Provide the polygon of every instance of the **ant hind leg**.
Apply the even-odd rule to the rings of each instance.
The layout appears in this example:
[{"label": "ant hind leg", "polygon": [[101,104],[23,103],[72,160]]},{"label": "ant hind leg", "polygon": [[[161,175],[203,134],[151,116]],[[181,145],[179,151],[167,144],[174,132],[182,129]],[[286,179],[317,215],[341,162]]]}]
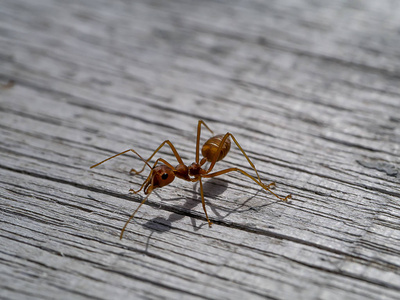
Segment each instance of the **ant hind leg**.
[{"label": "ant hind leg", "polygon": [[269,192],[282,201],[286,202],[288,199],[292,197],[291,194],[290,194],[285,197],[281,197],[279,196],[270,189],[271,187],[275,186],[275,183],[273,182],[267,185],[258,180],[243,170],[238,168],[229,168],[224,170],[223,170],[209,174],[204,175],[201,177],[206,178],[210,178],[218,176],[225,174],[229,172],[236,171],[241,173],[251,179],[265,190]]},{"label": "ant hind leg", "polygon": [[195,162],[198,163],[199,163],[200,157],[199,148],[201,132],[201,125],[202,125],[212,133],[210,134],[214,134],[214,133],[206,124],[203,120],[199,120],[198,123],[197,130],[196,147],[196,157]]}]

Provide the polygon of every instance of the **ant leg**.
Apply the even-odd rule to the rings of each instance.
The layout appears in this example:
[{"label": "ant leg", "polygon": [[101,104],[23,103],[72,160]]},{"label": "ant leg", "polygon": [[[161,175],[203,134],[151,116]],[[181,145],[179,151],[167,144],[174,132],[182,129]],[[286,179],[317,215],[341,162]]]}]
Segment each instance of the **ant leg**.
[{"label": "ant leg", "polygon": [[201,178],[199,178],[200,188],[201,197],[203,209],[205,213],[207,221],[209,225],[209,227],[211,227],[212,223],[209,219],[208,217],[207,210],[206,210],[204,197],[203,186]]},{"label": "ant leg", "polygon": [[239,149],[240,149],[242,153],[246,158],[249,163],[255,172],[260,182],[261,182],[261,180],[257,170],[252,162],[243,149],[239,144],[236,139],[233,135],[229,133],[229,135],[235,143]]},{"label": "ant leg", "polygon": [[150,184],[148,195],[144,198],[140,204],[132,214],[126,222],[124,226],[121,231],[120,236],[120,240],[122,239],[124,232],[129,222],[133,219],[135,215],[142,205],[143,205],[150,195],[153,189],[153,183],[154,179],[152,177]]},{"label": "ant leg", "polygon": [[150,180],[151,180],[152,176],[152,170],[150,173],[139,189],[135,191],[135,190],[131,188],[130,190],[129,188],[129,192],[131,192],[135,194],[139,193],[142,190],[145,185],[147,185]]},{"label": "ant leg", "polygon": [[259,185],[265,190],[269,192],[282,201],[286,201],[293,196],[290,194],[283,198],[279,196],[270,190],[271,185],[272,186],[276,184],[272,183],[268,185],[266,185],[259,180],[258,180],[243,170],[242,170],[238,168],[229,168],[227,169],[216,172],[210,174],[202,175],[202,178],[210,178],[218,176],[225,174],[229,172],[236,171],[241,173],[251,179]]},{"label": "ant leg", "polygon": [[170,147],[179,164],[184,164],[179,154],[176,149],[173,145],[169,140],[165,140],[165,141],[160,144],[160,145],[147,160],[143,160],[145,163],[140,171],[136,171],[135,169],[131,169],[130,173],[140,174],[145,169],[146,163],[148,166],[148,163],[161,148],[166,144]]},{"label": "ant leg", "polygon": [[93,165],[90,167],[91,169],[96,167],[105,162],[114,158],[118,156],[126,153],[130,151],[134,153],[143,161],[150,167],[150,166],[136,151],[132,149],[127,149],[129,150],[126,150],[110,157],[94,165]]},{"label": "ant leg", "polygon": [[232,134],[228,132],[225,135],[222,139],[216,154],[207,171],[207,173],[211,172],[214,166],[217,161],[216,160],[219,156],[220,151],[222,151],[222,147],[227,139],[230,137],[231,137],[234,142],[239,149],[245,157],[252,168],[255,172],[259,181],[261,182],[261,179],[259,175],[257,170],[252,162],[248,156],[240,145],[236,139]]},{"label": "ant leg", "polygon": [[169,145],[179,164],[184,164],[180,156],[175,148],[172,143],[168,140],[167,140],[160,144],[160,145],[147,160],[143,159],[135,150],[131,149],[126,150],[122,152],[112,156],[92,166],[89,168],[94,168],[105,162],[114,158],[118,156],[126,153],[130,151],[134,153],[145,163],[143,167],[140,171],[137,171],[133,169],[132,168],[130,172],[134,172],[136,174],[142,173],[146,165],[150,168],[152,167],[147,163],[154,157],[154,156],[165,144]]},{"label": "ant leg", "polygon": [[203,120],[199,120],[198,122],[197,131],[196,148],[196,158],[195,162],[198,163],[199,163],[199,147],[201,131],[201,125],[202,125],[208,129],[211,133],[212,134],[214,134],[214,132],[207,126]]},{"label": "ant leg", "polygon": [[[135,194],[139,193],[143,188],[150,180],[151,177],[152,179],[152,171],[151,171],[147,178],[141,186],[140,189],[139,189],[135,191],[135,190],[131,188],[129,191]],[[174,167],[165,160],[161,158],[160,158],[156,160],[156,162],[152,165],[154,166],[149,168],[153,169],[158,163],[160,161],[166,165],[173,170],[175,169]]]}]

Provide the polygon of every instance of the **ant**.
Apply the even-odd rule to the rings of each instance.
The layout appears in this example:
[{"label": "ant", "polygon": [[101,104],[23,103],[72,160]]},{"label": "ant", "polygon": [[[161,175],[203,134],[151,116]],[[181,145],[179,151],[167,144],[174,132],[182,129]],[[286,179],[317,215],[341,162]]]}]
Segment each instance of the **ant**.
[{"label": "ant", "polygon": [[[275,186],[275,182],[266,185],[262,182],[258,173],[254,165],[234,136],[229,132],[223,135],[215,135],[205,142],[202,148],[202,153],[203,157],[200,161],[199,148],[201,129],[202,125],[214,135],[213,131],[207,126],[203,120],[199,120],[197,128],[196,155],[195,162],[188,166],[185,165],[174,146],[169,140],[164,140],[160,145],[146,161],[133,149],[129,149],[108,158],[90,167],[94,168],[107,161],[130,151],[136,154],[144,163],[142,168],[139,172],[132,168],[130,173],[139,174],[144,171],[146,165],[151,169],[150,173],[147,178],[138,190],[129,189],[132,193],[137,194],[143,189],[145,194],[147,195],[126,222],[120,233],[120,239],[122,239],[124,231],[139,209],[146,201],[154,189],[163,187],[171,183],[177,177],[186,181],[193,182],[199,182],[202,206],[210,228],[213,223],[209,220],[205,204],[202,179],[216,177],[234,171],[239,172],[251,179],[265,190],[270,192],[279,199],[286,202],[291,196],[290,194],[283,198],[271,191],[270,187]],[[241,151],[256,174],[257,178],[252,176],[243,170],[234,167],[211,173],[216,163],[224,158],[228,153],[231,146],[231,142],[230,137]],[[153,167],[150,166],[149,162],[164,145],[168,145],[171,149],[179,164],[175,167],[162,158],[158,158],[153,165]],[[207,169],[202,169],[206,162],[210,163]]]}]

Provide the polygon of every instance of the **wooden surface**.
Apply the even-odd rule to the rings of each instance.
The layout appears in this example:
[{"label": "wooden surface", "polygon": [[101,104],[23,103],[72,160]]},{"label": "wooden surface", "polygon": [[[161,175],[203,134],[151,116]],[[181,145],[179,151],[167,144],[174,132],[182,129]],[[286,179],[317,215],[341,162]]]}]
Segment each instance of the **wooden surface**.
[{"label": "wooden surface", "polygon": [[[122,1],[0,0],[0,82],[5,85],[11,78],[16,86],[0,90],[0,221],[0,299],[400,299],[400,1],[256,1]],[[232,132],[252,159],[266,183],[276,181],[275,192],[282,196],[291,193],[294,199],[284,204],[240,174],[222,176],[204,183],[207,206],[214,227],[208,228],[200,202],[199,186],[176,179],[171,185],[154,193],[128,226],[123,241],[118,240],[120,229],[144,196],[128,194],[129,188],[139,188],[145,177],[129,175],[129,170],[143,165],[134,155],[126,155],[89,171],[89,166],[115,153],[132,147],[146,158],[164,139],[171,139],[188,165],[194,160],[196,124],[202,118],[216,133]],[[216,169],[235,166],[252,171],[236,147]],[[176,164],[167,148],[158,155]]]}]

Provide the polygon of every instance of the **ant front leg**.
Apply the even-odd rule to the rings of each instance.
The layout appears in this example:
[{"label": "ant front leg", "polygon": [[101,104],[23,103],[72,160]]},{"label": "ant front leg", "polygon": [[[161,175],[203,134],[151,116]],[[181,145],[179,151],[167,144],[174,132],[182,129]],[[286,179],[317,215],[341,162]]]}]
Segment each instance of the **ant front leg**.
[{"label": "ant front leg", "polygon": [[90,167],[91,169],[96,167],[103,163],[116,157],[126,153],[130,151],[134,153],[143,161],[150,167],[150,166],[136,151],[132,149],[129,149],[114,155]]},{"label": "ant front leg", "polygon": [[176,149],[173,145],[169,140],[165,140],[165,141],[160,144],[160,145],[147,160],[143,160],[145,163],[142,168],[141,170],[137,171],[135,169],[131,169],[130,172],[130,173],[139,174],[144,171],[145,168],[148,163],[162,147],[166,144],[170,147],[179,164],[184,164],[181,157],[180,156]]},{"label": "ant front leg", "polygon": [[161,158],[158,158],[154,164],[153,163],[153,167],[148,166],[151,168],[151,171],[147,178],[138,190],[135,191],[135,190],[131,188],[129,191],[135,194],[139,193],[143,188],[147,184],[150,182],[153,176],[153,170],[160,161],[166,165],[172,170],[175,168],[165,160]]},{"label": "ant front leg", "polygon": [[154,177],[151,177],[150,182],[149,180],[150,187],[147,195],[141,202],[134,212],[131,215],[126,222],[121,231],[120,236],[120,240],[122,240],[123,235],[127,226],[129,223],[134,217],[137,212],[140,208],[146,201],[149,197],[153,189]]}]

